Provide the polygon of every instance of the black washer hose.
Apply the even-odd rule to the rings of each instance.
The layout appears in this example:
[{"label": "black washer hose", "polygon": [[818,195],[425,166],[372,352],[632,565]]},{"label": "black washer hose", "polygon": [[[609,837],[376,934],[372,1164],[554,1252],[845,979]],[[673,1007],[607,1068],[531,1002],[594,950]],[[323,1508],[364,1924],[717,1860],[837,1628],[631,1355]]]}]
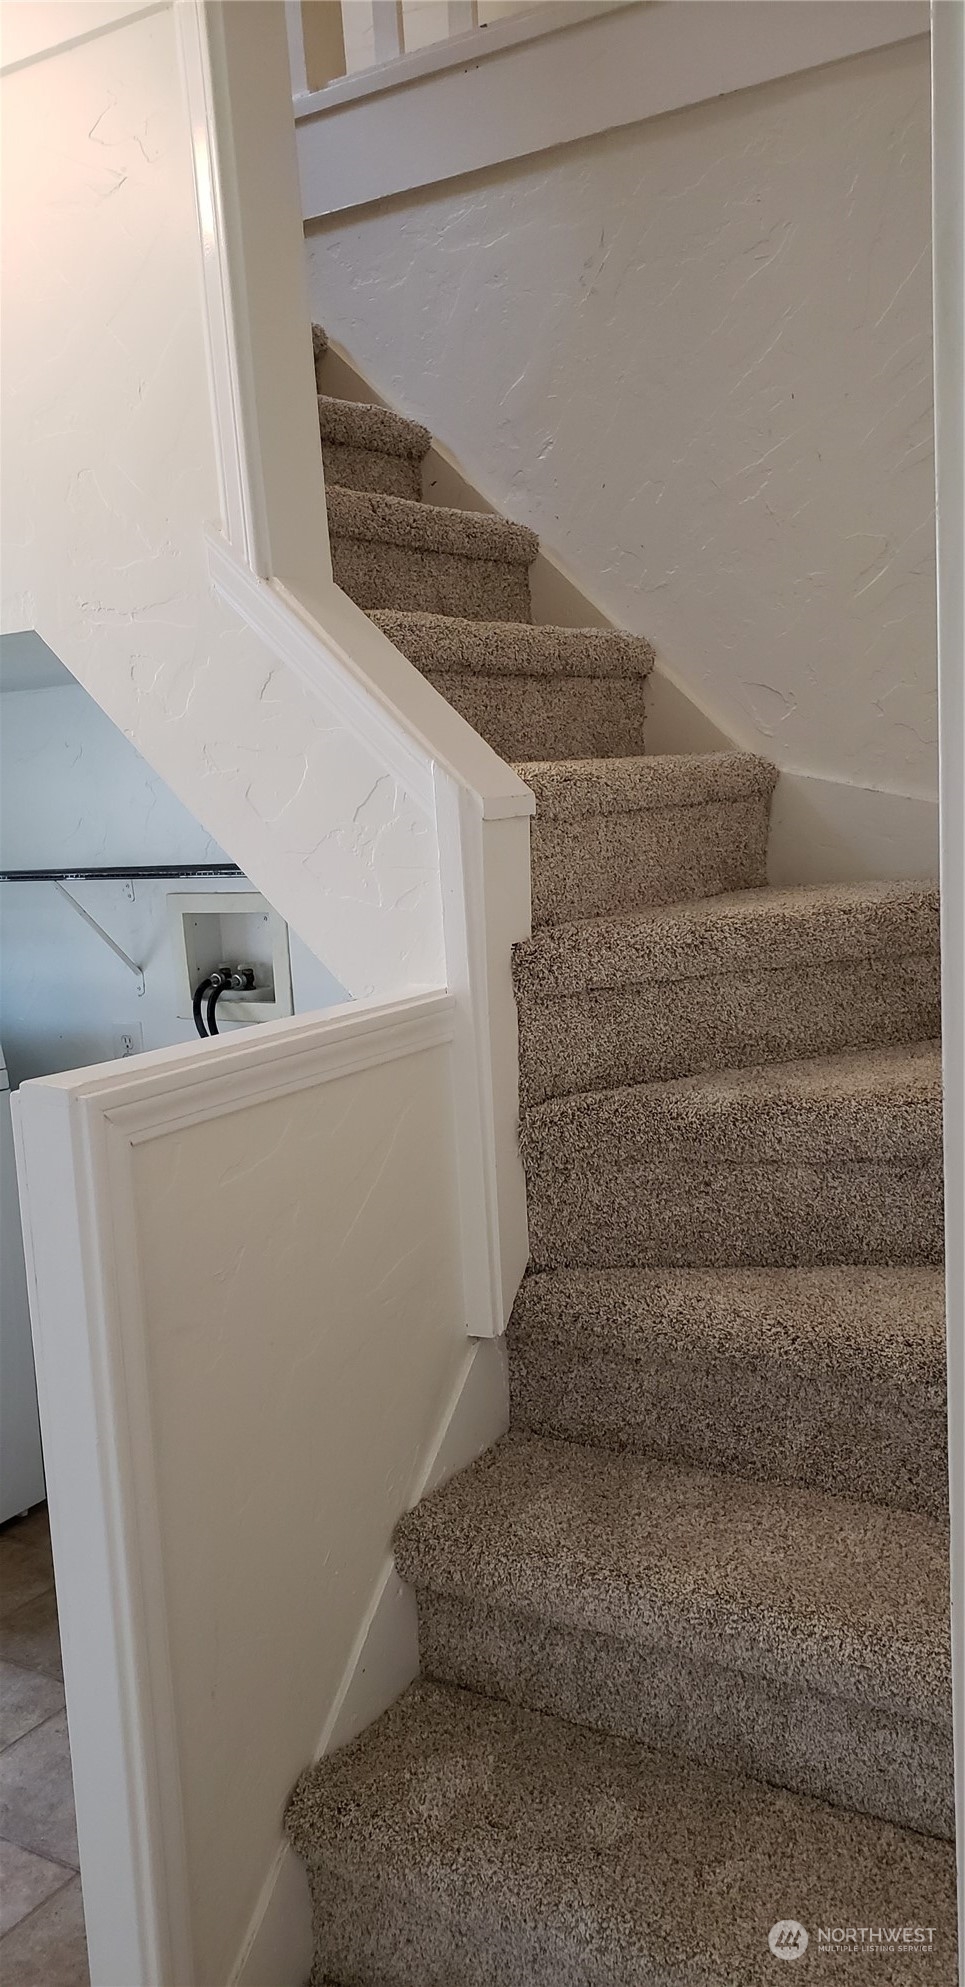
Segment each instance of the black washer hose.
[{"label": "black washer hose", "polygon": [[217,982],[219,992],[221,987],[220,976],[214,975],[206,978],[197,987],[194,994],[192,1004],[193,1015],[198,1034],[206,1040],[209,1032],[202,1017],[202,1008],[205,996],[209,994]]},{"label": "black washer hose", "polygon": [[205,1010],[205,1021],[207,1034],[211,1037],[217,1036],[219,1032],[216,1020],[216,1009],[219,999],[226,990],[225,982],[215,976],[216,983],[211,986],[211,990],[208,994]]}]

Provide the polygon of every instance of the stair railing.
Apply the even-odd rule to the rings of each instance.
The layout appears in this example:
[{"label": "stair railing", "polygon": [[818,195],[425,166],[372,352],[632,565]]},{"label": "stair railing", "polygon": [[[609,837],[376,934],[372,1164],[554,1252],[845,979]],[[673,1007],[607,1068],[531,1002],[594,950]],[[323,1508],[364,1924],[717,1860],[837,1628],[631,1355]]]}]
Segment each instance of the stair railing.
[{"label": "stair railing", "polygon": [[286,0],[287,24],[294,94],[310,94],[341,78],[397,61],[400,57],[443,44],[486,25],[490,20],[526,9],[529,0],[451,0]]}]

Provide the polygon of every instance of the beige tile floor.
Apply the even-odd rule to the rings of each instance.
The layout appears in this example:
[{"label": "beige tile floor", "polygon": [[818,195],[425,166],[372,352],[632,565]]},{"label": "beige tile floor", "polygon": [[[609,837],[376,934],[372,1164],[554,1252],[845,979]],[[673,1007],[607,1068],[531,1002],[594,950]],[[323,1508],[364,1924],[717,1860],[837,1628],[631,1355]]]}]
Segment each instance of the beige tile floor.
[{"label": "beige tile floor", "polygon": [[53,1575],[46,1508],[42,1507],[0,1528],[0,1982],[3,1987],[88,1987],[89,1980]]}]

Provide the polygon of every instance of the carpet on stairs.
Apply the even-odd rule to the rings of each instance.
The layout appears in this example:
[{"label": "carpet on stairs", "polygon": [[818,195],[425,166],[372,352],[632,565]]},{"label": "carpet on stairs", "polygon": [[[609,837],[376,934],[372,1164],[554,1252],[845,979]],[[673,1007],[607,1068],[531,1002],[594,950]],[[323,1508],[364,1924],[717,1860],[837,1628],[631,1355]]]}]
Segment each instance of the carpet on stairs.
[{"label": "carpet on stairs", "polygon": [[285,1820],[313,1890],[316,1987],[762,1987],[774,1977],[774,1926],[793,1920],[808,1933],[804,1972],[845,1942],[850,1987],[951,1987],[956,1978],[947,1536],[938,894],[932,881],[768,888],[765,856],[776,769],[747,752],[647,756],[649,641],[615,629],[534,624],[529,579],[538,541],[523,524],[425,501],[426,428],[389,410],[325,393],[325,335],[316,329],[320,423],[335,579],[533,789],[533,935],[513,957],[520,1037],[520,1111],[532,1257],[509,1324],[511,1433],[399,1522],[396,1565],[417,1592],[422,1677],[352,1745],[306,1769]]}]

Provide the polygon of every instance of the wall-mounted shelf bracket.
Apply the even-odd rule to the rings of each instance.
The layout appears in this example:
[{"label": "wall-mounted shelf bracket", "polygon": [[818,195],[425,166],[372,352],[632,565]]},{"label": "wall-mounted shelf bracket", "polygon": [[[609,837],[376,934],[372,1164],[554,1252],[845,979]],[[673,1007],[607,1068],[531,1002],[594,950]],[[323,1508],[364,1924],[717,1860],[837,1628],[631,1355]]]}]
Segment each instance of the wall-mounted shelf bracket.
[{"label": "wall-mounted shelf bracket", "polygon": [[81,918],[109,948],[135,978],[137,996],[142,997],[145,992],[144,970],[142,966],[133,961],[91,914],[78,902],[58,879],[50,879],[59,893]]}]

